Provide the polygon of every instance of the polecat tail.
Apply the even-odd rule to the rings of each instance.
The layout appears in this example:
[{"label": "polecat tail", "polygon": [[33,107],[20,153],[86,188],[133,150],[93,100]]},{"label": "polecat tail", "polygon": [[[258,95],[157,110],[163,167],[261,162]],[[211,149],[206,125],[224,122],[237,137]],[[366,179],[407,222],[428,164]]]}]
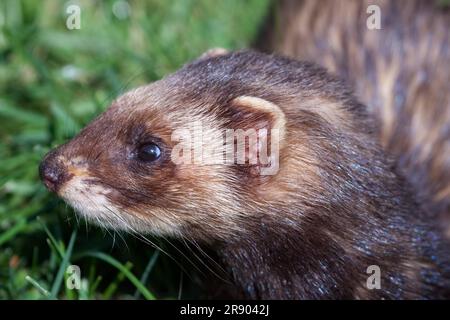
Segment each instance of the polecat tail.
[{"label": "polecat tail", "polygon": [[[365,103],[380,121],[380,135],[383,146],[398,159],[398,165],[404,171],[432,211],[447,222],[450,237],[450,10],[435,2],[415,0],[375,1],[352,1],[282,0],[277,3],[277,16],[272,27],[269,42],[271,48],[280,53],[301,59],[315,61],[350,82],[360,100]],[[376,25],[379,12],[380,24]]]}]

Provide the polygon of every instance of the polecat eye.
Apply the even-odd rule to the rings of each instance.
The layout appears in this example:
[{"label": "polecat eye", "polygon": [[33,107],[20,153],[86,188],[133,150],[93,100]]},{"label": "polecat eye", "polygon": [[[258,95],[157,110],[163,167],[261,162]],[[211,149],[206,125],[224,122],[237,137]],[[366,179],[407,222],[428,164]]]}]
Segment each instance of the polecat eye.
[{"label": "polecat eye", "polygon": [[154,144],[155,143],[151,143],[143,145],[139,148],[138,153],[138,157],[140,160],[149,162],[156,161],[161,155],[161,150],[158,145]]}]

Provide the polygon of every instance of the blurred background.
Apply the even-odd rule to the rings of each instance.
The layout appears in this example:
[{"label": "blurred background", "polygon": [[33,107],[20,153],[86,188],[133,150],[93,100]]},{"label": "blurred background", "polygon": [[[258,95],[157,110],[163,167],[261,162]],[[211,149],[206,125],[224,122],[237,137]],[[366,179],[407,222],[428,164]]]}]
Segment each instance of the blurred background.
[{"label": "blurred background", "polygon": [[[201,262],[190,259],[173,247],[184,245],[179,243],[168,243],[159,239],[150,239],[170,254],[171,258],[144,242],[127,235],[104,230],[77,220],[70,208],[46,190],[39,181],[37,168],[42,157],[52,148],[68,140],[98,114],[104,110],[114,98],[130,88],[156,80],[173,71],[213,46],[234,49],[249,47],[256,42],[272,7],[270,0],[228,0],[224,1],[196,0],[167,1],[163,0],[135,1],[112,0],[108,1],[61,1],[57,0],[35,1],[1,0],[0,8],[0,299],[169,299],[202,297],[202,272],[208,272]],[[67,266],[72,264],[81,267],[81,290],[71,290],[66,285],[71,273],[66,273]],[[66,25],[69,15],[65,9],[74,4],[80,7],[80,29],[69,30]]]}]

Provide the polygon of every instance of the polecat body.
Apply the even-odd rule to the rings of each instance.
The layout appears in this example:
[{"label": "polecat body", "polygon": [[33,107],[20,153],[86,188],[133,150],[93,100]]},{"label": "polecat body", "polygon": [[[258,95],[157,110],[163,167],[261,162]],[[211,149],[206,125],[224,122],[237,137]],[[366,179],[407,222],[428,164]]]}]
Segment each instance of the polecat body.
[{"label": "polecat body", "polygon": [[[269,46],[278,52],[298,59],[316,62],[350,83],[358,99],[367,106],[370,112],[380,125],[379,139],[385,150],[395,157],[399,165],[434,214],[445,226],[450,238],[450,29],[450,7],[443,7],[443,2],[423,0],[355,0],[317,0],[282,0],[277,2],[279,17],[277,26],[271,27],[279,33],[273,33]],[[367,9],[376,5],[379,9],[380,29],[368,29],[367,22],[375,12]]]},{"label": "polecat body", "polygon": [[[417,193],[379,142],[378,129],[366,109],[343,83],[315,64],[249,51],[231,53],[216,53],[204,56],[164,79],[129,92],[117,99],[110,108],[80,132],[74,139],[48,154],[39,169],[44,183],[88,219],[106,226],[134,232],[148,232],[192,239],[214,248],[233,279],[235,297],[290,299],[350,298],[363,299],[450,298],[450,267],[449,246],[442,236],[437,221],[430,218],[429,209],[418,200]],[[227,141],[238,148],[237,139],[223,140],[225,130],[246,130],[257,128],[257,138],[244,141],[246,163],[207,161],[214,153],[195,154],[198,147],[220,147]],[[203,133],[200,140],[191,141],[192,154],[185,148],[181,154],[186,161],[175,161],[181,136],[194,132],[199,123]],[[367,268],[374,265],[380,268],[381,289],[367,287]],[[269,174],[261,174],[268,166],[259,152],[263,145],[270,145],[269,165],[278,151],[277,168]]]}]

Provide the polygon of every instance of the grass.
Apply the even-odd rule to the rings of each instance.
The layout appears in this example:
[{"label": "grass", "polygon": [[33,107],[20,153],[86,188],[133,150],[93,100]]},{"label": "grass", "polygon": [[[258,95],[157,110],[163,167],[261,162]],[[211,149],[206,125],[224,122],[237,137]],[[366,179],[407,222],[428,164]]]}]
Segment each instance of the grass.
[{"label": "grass", "polygon": [[[47,192],[38,180],[37,167],[44,154],[54,147],[68,140],[86,124],[106,108],[113,98],[130,88],[158,79],[196,57],[209,48],[218,46],[233,49],[248,47],[255,38],[268,9],[268,0],[227,0],[129,1],[128,9],[125,1],[79,1],[81,12],[81,30],[67,30],[66,23],[65,2],[56,0],[38,1],[3,0],[0,4],[0,263],[0,299],[113,299],[127,298],[164,299],[201,297],[200,280],[195,276],[182,276],[183,269],[189,269],[182,256],[173,253],[177,263],[152,247],[126,235],[119,235],[77,222],[73,212],[63,202]],[[65,271],[72,264],[81,267],[81,289],[72,291],[65,285],[71,275]],[[158,239],[151,239],[166,249],[167,243]]]}]

